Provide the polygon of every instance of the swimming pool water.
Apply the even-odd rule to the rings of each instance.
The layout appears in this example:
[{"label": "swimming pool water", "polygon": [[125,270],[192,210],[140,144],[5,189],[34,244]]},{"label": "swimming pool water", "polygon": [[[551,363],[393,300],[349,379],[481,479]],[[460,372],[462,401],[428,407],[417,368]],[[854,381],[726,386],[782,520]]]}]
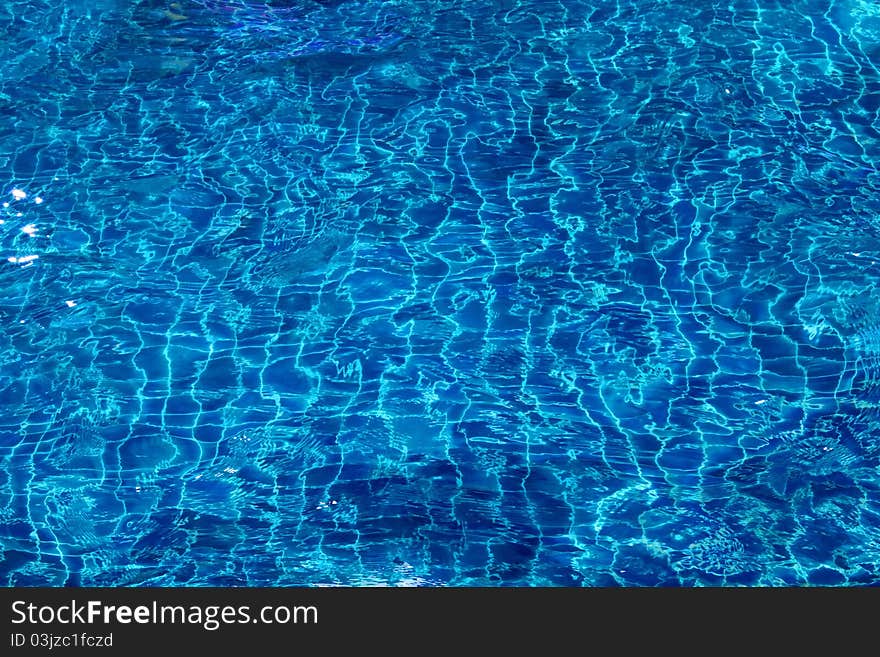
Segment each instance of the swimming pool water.
[{"label": "swimming pool water", "polygon": [[777,585],[880,584],[880,7],[869,0],[718,1],[576,0],[253,2],[246,0],[12,0],[0,5],[0,464],[0,580],[8,585]]}]

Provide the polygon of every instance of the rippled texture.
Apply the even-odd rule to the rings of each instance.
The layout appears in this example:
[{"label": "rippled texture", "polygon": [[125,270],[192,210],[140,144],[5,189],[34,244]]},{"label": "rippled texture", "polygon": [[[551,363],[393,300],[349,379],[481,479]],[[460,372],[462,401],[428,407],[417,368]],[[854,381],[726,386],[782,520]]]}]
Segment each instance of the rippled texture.
[{"label": "rippled texture", "polygon": [[0,581],[15,585],[779,585],[880,583],[880,124],[880,9],[869,1],[424,1],[250,2],[246,0],[29,0],[0,6],[0,182],[6,205],[0,212]]}]

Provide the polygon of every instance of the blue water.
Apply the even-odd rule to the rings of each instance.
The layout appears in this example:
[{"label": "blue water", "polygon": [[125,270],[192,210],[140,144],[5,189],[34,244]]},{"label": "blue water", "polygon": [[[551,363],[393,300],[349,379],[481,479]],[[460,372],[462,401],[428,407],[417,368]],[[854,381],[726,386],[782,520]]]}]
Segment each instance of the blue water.
[{"label": "blue water", "polygon": [[866,0],[706,0],[287,1],[215,0],[5,0],[0,18],[0,255],[0,581],[9,585],[849,585],[880,584],[880,4]]}]

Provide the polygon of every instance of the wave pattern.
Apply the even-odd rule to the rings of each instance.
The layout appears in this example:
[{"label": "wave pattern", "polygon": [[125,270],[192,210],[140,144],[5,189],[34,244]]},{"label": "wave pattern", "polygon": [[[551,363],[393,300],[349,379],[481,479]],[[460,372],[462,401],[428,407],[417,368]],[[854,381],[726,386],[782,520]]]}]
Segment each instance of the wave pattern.
[{"label": "wave pattern", "polygon": [[274,2],[167,0],[11,1],[1,7],[0,174],[7,203],[0,212],[0,580],[12,585],[779,585],[880,583],[880,119],[880,9],[865,0],[728,1],[568,0]]}]

